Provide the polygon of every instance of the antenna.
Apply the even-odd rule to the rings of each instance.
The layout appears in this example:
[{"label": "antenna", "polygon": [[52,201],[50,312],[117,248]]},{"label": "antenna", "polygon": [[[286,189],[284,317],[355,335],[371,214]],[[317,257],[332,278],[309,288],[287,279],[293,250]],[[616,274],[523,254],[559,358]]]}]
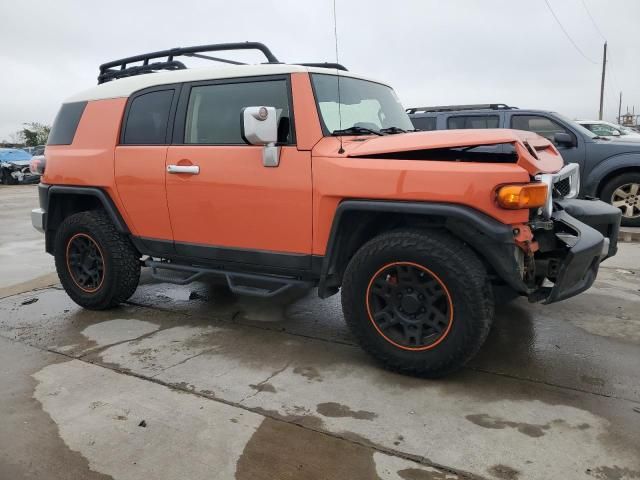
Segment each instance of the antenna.
[{"label": "antenna", "polygon": [[[336,0],[333,0],[333,12],[334,28],[335,50],[336,63],[339,64],[338,45],[337,23],[336,6]],[[336,69],[337,79],[338,110],[339,122],[339,129],[342,130],[341,104],[340,81],[340,74],[339,69]],[[345,151],[343,148],[343,143],[342,135],[339,136],[340,146],[338,152],[339,154],[343,154]]]}]

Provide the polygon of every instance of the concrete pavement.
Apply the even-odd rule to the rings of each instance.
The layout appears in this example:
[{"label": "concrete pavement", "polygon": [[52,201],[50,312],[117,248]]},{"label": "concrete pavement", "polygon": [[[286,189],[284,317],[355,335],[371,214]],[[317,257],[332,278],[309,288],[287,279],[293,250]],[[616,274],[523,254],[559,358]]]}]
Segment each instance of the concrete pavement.
[{"label": "concrete pavement", "polygon": [[[37,279],[54,266],[51,257],[28,251],[41,268],[19,279],[22,284],[0,303],[0,478],[88,478],[270,478],[438,479],[447,478],[540,479],[640,479],[640,244],[621,244],[621,254],[604,264],[595,287],[583,295],[549,307],[520,301],[499,309],[493,330],[478,357],[460,373],[440,381],[422,380],[385,372],[355,346],[344,324],[337,296],[322,302],[313,292],[303,292],[271,302],[231,296],[204,282],[184,287],[154,283],[147,275],[129,304],[108,312],[90,312],[75,306],[58,286],[45,288]],[[11,289],[16,257],[0,246],[0,266],[4,288]],[[12,216],[7,220],[19,223],[26,219]]]}]

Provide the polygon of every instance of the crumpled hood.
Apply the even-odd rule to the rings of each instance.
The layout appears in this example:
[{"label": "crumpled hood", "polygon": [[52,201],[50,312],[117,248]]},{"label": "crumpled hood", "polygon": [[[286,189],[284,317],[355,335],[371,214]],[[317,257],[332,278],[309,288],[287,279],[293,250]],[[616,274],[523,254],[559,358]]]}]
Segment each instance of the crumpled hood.
[{"label": "crumpled hood", "polygon": [[543,137],[531,132],[507,129],[471,129],[467,130],[448,130],[421,132],[410,132],[403,134],[365,137],[359,136],[343,137],[343,143],[344,155],[337,154],[339,139],[335,137],[325,138],[326,145],[322,145],[320,154],[331,156],[363,157],[391,155],[395,158],[402,159],[402,152],[414,152],[426,150],[448,149],[461,147],[494,145],[507,143],[514,145],[518,159],[517,163],[524,168],[531,174],[556,172],[562,168],[563,164],[562,158],[553,144]]}]

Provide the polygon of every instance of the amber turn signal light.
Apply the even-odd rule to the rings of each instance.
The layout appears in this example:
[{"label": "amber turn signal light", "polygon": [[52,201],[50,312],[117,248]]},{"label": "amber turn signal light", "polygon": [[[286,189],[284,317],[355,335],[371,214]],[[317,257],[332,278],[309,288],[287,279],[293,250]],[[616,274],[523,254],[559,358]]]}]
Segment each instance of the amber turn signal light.
[{"label": "amber turn signal light", "polygon": [[497,200],[500,206],[507,209],[527,209],[540,207],[545,205],[548,193],[548,188],[546,184],[542,183],[530,183],[532,184],[514,185],[508,185],[501,187],[498,191]]}]

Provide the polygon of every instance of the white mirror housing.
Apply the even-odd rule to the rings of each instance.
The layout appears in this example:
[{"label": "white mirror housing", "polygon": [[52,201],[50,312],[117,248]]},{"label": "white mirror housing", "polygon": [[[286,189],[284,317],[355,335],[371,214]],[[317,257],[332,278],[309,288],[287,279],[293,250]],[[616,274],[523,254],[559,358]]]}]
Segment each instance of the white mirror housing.
[{"label": "white mirror housing", "polygon": [[275,144],[277,141],[278,127],[276,107],[256,106],[251,107],[247,107],[242,110],[242,135],[246,142],[253,145],[266,145]]}]

